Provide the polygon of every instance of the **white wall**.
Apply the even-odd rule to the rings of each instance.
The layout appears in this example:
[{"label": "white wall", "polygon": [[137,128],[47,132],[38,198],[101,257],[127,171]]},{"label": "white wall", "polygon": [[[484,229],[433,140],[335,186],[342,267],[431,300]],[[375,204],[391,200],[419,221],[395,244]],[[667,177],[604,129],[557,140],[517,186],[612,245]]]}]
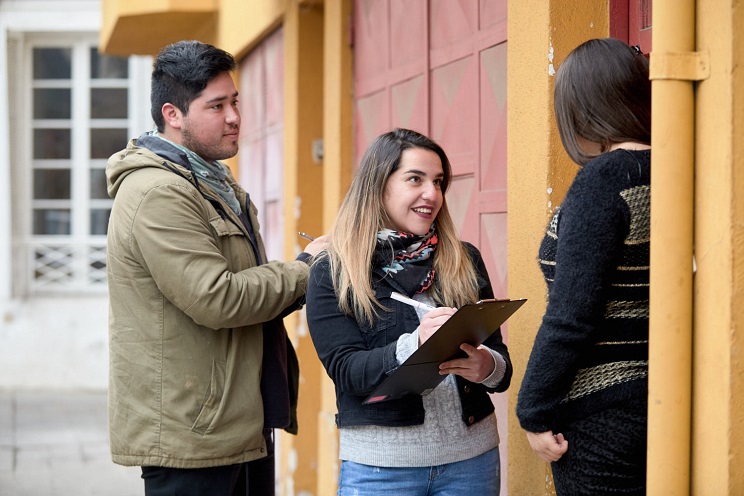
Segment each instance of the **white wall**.
[{"label": "white wall", "polygon": [[[9,80],[19,77],[9,61],[8,51],[27,33],[40,33],[79,32],[98,33],[101,23],[100,0],[1,0],[0,5],[0,177],[6,178],[0,184],[0,388],[106,389],[107,385],[108,353],[108,298],[106,293],[51,296],[38,296],[17,291],[22,285],[13,284],[14,273],[12,244],[14,237],[10,215],[19,215],[19,209],[11,204],[11,167],[25,167],[23,163],[12,163],[13,149],[23,145],[11,142],[9,129],[17,129],[17,122],[12,122],[9,112],[13,102],[9,95]],[[149,59],[143,59],[137,64],[133,77],[142,79],[142,85],[130,93],[130,108],[135,104],[137,111],[129,115],[136,135],[151,127],[149,115]]]},{"label": "white wall", "polygon": [[107,320],[108,300],[106,295],[94,297],[38,298],[6,301],[1,305],[0,346],[0,388],[67,388],[103,389],[107,388],[108,341]]}]

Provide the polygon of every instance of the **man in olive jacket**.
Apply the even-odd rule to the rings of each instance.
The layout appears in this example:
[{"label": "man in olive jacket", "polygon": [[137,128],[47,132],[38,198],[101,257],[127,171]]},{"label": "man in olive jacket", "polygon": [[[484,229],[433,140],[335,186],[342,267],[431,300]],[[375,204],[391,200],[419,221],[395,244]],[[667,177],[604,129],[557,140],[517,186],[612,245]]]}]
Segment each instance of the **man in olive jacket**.
[{"label": "man in olive jacket", "polygon": [[142,466],[146,495],[196,495],[273,494],[273,428],[296,432],[297,361],[280,317],[298,308],[305,295],[310,259],[326,246],[324,237],[312,242],[295,262],[267,262],[254,207],[247,194],[220,161],[237,154],[240,122],[236,90],[231,75],[236,63],[231,55],[210,45],[187,40],[165,47],[156,58],[152,75],[152,115],[158,129],[136,139],[110,158],[106,171],[109,195],[114,199],[108,231],[108,279],[110,295],[110,354],[109,421],[112,458],[116,464]]}]

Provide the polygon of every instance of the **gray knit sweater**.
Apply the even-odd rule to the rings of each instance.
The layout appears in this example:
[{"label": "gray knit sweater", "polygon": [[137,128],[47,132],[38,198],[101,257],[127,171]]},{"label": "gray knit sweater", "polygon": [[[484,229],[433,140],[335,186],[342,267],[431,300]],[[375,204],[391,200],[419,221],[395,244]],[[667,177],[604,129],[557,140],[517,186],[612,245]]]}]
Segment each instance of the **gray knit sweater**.
[{"label": "gray knit sweater", "polygon": [[[450,375],[429,394],[423,397],[425,419],[423,424],[403,427],[386,427],[370,425],[340,428],[340,459],[373,466],[388,467],[419,467],[441,465],[469,459],[484,453],[498,446],[499,437],[495,412],[469,427],[462,422],[461,404],[454,376]],[[397,344],[396,357],[399,365],[417,350],[418,330],[411,333],[401,335]],[[495,367],[493,373],[482,382],[486,385],[495,387],[504,377],[506,363],[501,355],[489,349],[494,359]],[[423,296],[417,294],[416,299],[430,304]],[[426,311],[417,309],[420,320]]]}]

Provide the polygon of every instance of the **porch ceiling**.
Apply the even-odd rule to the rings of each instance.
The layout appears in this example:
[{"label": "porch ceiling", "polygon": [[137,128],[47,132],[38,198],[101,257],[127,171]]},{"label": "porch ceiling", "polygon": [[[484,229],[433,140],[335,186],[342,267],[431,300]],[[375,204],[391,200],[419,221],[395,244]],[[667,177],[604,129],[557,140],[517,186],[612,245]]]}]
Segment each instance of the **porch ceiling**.
[{"label": "porch ceiling", "polygon": [[213,42],[216,34],[218,7],[218,0],[103,0],[102,5],[103,22],[100,37],[100,51],[110,55],[154,55],[165,45],[184,39],[197,39],[207,42]]}]

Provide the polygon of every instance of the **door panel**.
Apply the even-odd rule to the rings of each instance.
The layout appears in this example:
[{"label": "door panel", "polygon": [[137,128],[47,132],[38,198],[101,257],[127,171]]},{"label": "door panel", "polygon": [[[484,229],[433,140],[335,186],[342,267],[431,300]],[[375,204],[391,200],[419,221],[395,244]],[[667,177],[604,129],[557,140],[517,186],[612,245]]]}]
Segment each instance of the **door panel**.
[{"label": "door panel", "polygon": [[259,212],[259,221],[268,259],[283,259],[283,120],[284,106],[283,84],[284,80],[283,31],[279,29],[268,37],[241,61],[240,68],[240,100],[241,123],[239,166],[239,182],[249,193]]},{"label": "door panel", "polygon": [[610,36],[621,40],[631,45],[640,45],[641,49],[643,53],[649,53],[652,49],[652,0],[610,0]]},{"label": "door panel", "polygon": [[478,79],[478,58],[474,54],[462,59],[454,60],[431,70],[431,94],[430,98],[431,112],[430,136],[443,147],[452,164],[454,176],[475,173],[478,156],[478,124],[479,102]]},{"label": "door panel", "polygon": [[412,129],[425,129],[427,126],[426,117],[426,113],[419,110],[427,106],[427,92],[425,86],[426,81],[423,75],[420,74],[410,79],[392,85],[391,90],[391,110],[394,114],[393,120],[401,127]]},{"label": "door panel", "polygon": [[641,49],[643,53],[650,53],[652,46],[652,0],[629,0],[628,29],[629,45],[640,45]]}]

